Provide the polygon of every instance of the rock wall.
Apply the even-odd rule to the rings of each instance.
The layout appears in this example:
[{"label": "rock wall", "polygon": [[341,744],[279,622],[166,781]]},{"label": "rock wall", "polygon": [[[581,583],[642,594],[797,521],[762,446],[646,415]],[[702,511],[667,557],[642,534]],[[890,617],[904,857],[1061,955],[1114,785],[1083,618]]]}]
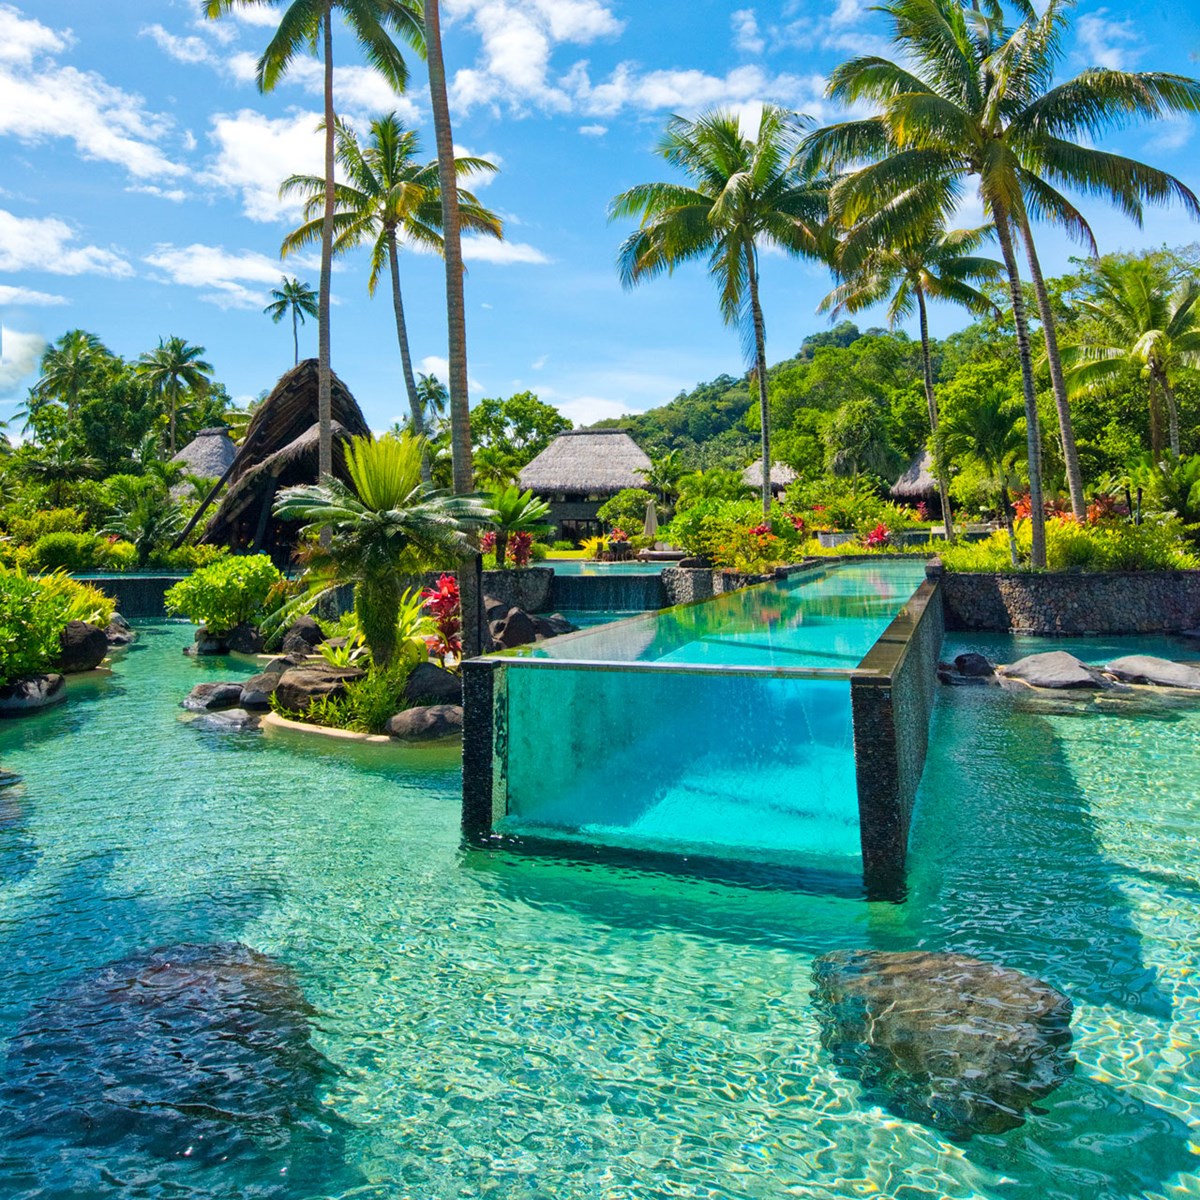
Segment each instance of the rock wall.
[{"label": "rock wall", "polygon": [[677,605],[710,599],[714,595],[713,580],[713,571],[709,568],[668,567],[662,571],[662,582],[667,605]]},{"label": "rock wall", "polygon": [[1065,572],[1049,574],[994,574],[945,572],[941,577],[947,630],[1011,632],[1038,635],[1076,636],[1174,632],[1200,627],[1200,571],[1164,572]]}]

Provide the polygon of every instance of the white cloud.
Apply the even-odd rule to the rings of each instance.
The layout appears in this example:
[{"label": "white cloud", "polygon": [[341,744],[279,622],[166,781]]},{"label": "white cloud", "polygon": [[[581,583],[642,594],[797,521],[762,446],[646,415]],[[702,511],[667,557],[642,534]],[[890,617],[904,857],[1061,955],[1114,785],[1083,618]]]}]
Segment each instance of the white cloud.
[{"label": "white cloud", "polygon": [[164,188],[151,184],[146,185],[132,185],[125,189],[129,193],[150,195],[164,199],[174,203],[180,203],[189,198],[189,194],[186,190],[179,188]]},{"label": "white cloud", "polygon": [[1112,19],[1107,15],[1108,10],[1101,8],[1094,13],[1081,16],[1076,23],[1076,30],[1079,56],[1088,66],[1119,70],[1128,69],[1135,58],[1139,39],[1132,21]]},{"label": "white cloud", "polygon": [[[417,365],[417,369],[420,373],[434,375],[445,385],[449,379],[449,365],[447,357],[435,355],[428,355],[421,359]],[[471,393],[480,394],[484,389],[477,379],[468,376],[468,388]]]},{"label": "white cloud", "polygon": [[180,36],[172,34],[159,23],[140,28],[140,36],[150,37],[168,56],[179,62],[190,65],[201,64],[216,65],[219,60],[209,41],[197,36]]},{"label": "white cloud", "polygon": [[10,5],[0,6],[0,135],[10,135],[29,145],[63,137],[72,141],[82,159],[115,163],[139,179],[182,175],[185,170],[167,157],[160,145],[172,127],[169,119],[148,111],[142,98],[108,84],[100,75],[60,65],[44,56],[68,48],[70,38],[34,21],[26,20]]},{"label": "white cloud", "polygon": [[608,132],[608,126],[601,124],[588,124],[579,127],[579,134],[590,137],[602,137]]},{"label": "white cloud", "polygon": [[59,275],[98,274],[121,278],[132,276],[134,271],[127,261],[114,251],[90,245],[75,246],[76,233],[66,222],[54,217],[40,218],[22,218],[0,208],[0,271],[36,270]]},{"label": "white cloud", "polygon": [[1191,139],[1194,128],[1190,118],[1182,114],[1173,114],[1160,119],[1153,127],[1153,133],[1146,145],[1148,149],[1163,152],[1178,151]]},{"label": "white cloud", "polygon": [[270,222],[297,216],[301,207],[299,201],[279,199],[278,188],[283,179],[294,173],[324,175],[323,138],[318,129],[320,114],[309,112],[296,112],[289,116],[273,119],[253,110],[245,109],[233,115],[219,114],[213,118],[210,136],[217,146],[216,156],[207,167],[206,178],[221,188],[240,194],[244,214],[253,221]]},{"label": "white cloud", "polygon": [[25,18],[14,6],[0,3],[0,61],[14,63],[31,63],[36,56],[55,53],[67,48],[71,40],[70,33],[59,33],[35,20]]},{"label": "white cloud", "polygon": [[600,420],[620,417],[631,411],[628,404],[602,397],[584,395],[566,400],[554,399],[554,406],[577,426],[590,425]]},{"label": "white cloud", "polygon": [[730,17],[734,38],[735,48],[744,53],[757,55],[764,51],[766,43],[760,31],[754,9],[753,8],[735,10]]},{"label": "white cloud", "polygon": [[40,334],[20,332],[0,327],[0,395],[9,395],[16,391],[18,383],[35,371],[46,344],[45,340]]},{"label": "white cloud", "polygon": [[542,370],[545,366],[550,357],[548,353],[540,356],[531,363],[531,369],[538,371]]},{"label": "white cloud", "polygon": [[463,259],[468,262],[485,262],[498,265],[529,264],[541,265],[550,263],[551,259],[541,251],[526,243],[500,241],[483,235],[467,234],[462,237]]},{"label": "white cloud", "polygon": [[[224,308],[262,309],[268,301],[265,286],[278,284],[285,271],[279,261],[257,252],[249,251],[230,252],[221,247],[196,243],[183,247],[160,243],[144,261],[161,272],[161,281],[203,290],[199,298]],[[289,259],[294,265],[313,266],[309,260]]]},{"label": "white cloud", "polygon": [[68,298],[61,296],[16,286],[0,285],[0,307],[43,306],[55,306],[69,304]]},{"label": "white cloud", "polygon": [[248,25],[260,27],[273,27],[278,25],[280,17],[278,10],[266,5],[253,5],[246,7],[238,7],[231,10],[232,14],[236,20]]}]

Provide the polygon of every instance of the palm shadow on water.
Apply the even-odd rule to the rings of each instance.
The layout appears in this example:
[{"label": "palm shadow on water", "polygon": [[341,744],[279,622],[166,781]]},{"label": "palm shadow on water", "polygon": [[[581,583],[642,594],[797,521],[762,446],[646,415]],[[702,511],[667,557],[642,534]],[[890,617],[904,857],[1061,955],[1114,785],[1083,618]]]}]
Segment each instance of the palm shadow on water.
[{"label": "palm shadow on water", "polygon": [[75,865],[55,886],[55,911],[33,912],[0,926],[0,958],[17,965],[0,982],[0,1197],[117,1196],[136,1181],[159,1190],[288,1199],[358,1186],[363,1179],[344,1159],[349,1125],[325,1108],[321,1098],[339,1073],[309,1040],[317,1017],[288,966],[229,939],[279,900],[268,887],[226,895],[205,892],[201,903],[182,907],[177,899],[158,902],[108,886],[120,852],[107,850]]}]

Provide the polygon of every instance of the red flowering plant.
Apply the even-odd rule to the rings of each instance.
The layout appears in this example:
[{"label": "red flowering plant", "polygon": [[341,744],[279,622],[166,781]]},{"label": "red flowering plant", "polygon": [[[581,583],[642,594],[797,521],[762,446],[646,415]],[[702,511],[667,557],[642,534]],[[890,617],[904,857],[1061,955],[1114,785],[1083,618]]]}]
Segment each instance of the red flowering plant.
[{"label": "red flowering plant", "polygon": [[451,574],[442,574],[438,580],[436,588],[423,590],[421,598],[425,609],[433,620],[437,632],[425,640],[432,655],[436,655],[444,667],[448,656],[460,656],[462,651],[461,632],[461,607],[457,577]]},{"label": "red flowering plant", "polygon": [[508,553],[515,567],[527,566],[532,558],[533,536],[529,532],[519,531],[510,536],[508,547]]},{"label": "red flowering plant", "polygon": [[920,501],[916,506],[917,519],[923,522],[929,519],[929,508],[925,501]]},{"label": "red flowering plant", "polygon": [[488,531],[480,534],[479,546],[481,553],[486,554],[492,553],[495,549],[497,540],[497,535],[495,531]]},{"label": "red flowering plant", "polygon": [[629,541],[629,536],[622,528],[615,528],[608,534],[608,540],[611,542],[623,543]]},{"label": "red flowering plant", "polygon": [[863,537],[863,545],[868,548],[882,548],[888,544],[890,537],[890,532],[881,521]]},{"label": "red flowering plant", "polygon": [[[1071,518],[1072,514],[1066,501],[1060,497],[1043,497],[1043,511],[1047,518],[1060,517],[1065,516]],[[1014,517],[1020,520],[1030,519],[1032,512],[1032,503],[1030,493],[1026,492],[1017,496],[1013,502]]]},{"label": "red flowering plant", "polygon": [[790,513],[785,513],[784,517],[792,526],[797,533],[802,534],[806,532],[807,524],[804,518],[798,514]]}]

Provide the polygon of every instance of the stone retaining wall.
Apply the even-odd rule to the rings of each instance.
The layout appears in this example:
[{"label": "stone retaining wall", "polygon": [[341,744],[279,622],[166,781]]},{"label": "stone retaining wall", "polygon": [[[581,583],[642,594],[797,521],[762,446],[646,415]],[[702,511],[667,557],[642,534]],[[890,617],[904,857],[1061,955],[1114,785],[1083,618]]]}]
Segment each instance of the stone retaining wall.
[{"label": "stone retaining wall", "polygon": [[671,606],[710,599],[714,594],[713,578],[714,574],[711,568],[695,568],[669,567],[664,569],[661,576],[667,605]]},{"label": "stone retaining wall", "polygon": [[941,584],[948,630],[1008,632],[1047,636],[1080,636],[1175,632],[1200,627],[1200,571],[1163,572],[1073,572],[996,574],[944,572]]}]

